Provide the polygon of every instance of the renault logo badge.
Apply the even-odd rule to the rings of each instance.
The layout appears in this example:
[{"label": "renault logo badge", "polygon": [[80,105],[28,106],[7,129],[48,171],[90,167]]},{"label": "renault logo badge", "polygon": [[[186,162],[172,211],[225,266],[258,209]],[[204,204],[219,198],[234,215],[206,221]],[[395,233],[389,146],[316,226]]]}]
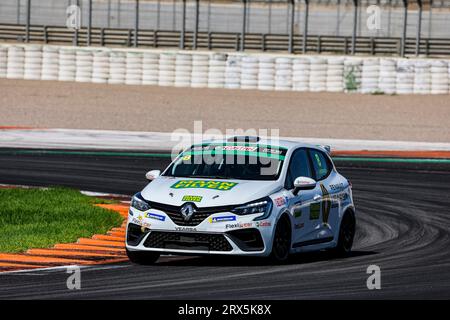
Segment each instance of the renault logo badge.
[{"label": "renault logo badge", "polygon": [[195,212],[195,210],[192,204],[190,203],[186,203],[186,204],[182,206],[180,211],[185,221],[189,221],[192,217]]}]

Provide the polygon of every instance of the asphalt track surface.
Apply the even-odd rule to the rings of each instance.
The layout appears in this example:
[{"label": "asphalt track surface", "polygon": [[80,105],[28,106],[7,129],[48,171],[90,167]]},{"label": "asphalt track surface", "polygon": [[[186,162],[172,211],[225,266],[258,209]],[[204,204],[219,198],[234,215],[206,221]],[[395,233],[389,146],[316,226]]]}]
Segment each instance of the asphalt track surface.
[{"label": "asphalt track surface", "polygon": [[[373,298],[450,299],[450,213],[449,209],[450,175],[449,165],[355,162],[339,161],[338,170],[352,180],[357,211],[357,231],[353,254],[346,258],[332,258],[326,253],[296,255],[288,265],[271,265],[259,259],[225,259],[198,257],[163,258],[155,266],[140,266],[129,263],[82,268],[82,290],[67,290],[66,283],[68,275],[64,269],[0,275],[0,299],[204,299],[352,299]],[[168,158],[136,156],[131,157],[109,156],[12,154],[0,149],[0,183],[36,185],[63,185],[87,190],[131,194],[141,189],[145,184],[144,174],[148,169],[161,168],[167,164]],[[367,290],[367,267],[374,264],[381,268],[381,290]]]}]

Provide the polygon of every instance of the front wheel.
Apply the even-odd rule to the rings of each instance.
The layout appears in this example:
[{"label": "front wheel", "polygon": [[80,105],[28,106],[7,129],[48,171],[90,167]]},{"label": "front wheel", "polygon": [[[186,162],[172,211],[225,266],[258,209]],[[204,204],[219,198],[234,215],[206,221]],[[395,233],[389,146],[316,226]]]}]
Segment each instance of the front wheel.
[{"label": "front wheel", "polygon": [[136,264],[147,265],[151,265],[155,263],[158,259],[160,256],[160,254],[156,252],[135,251],[131,251],[127,249],[126,248],[126,253],[130,261]]},{"label": "front wheel", "polygon": [[287,216],[281,217],[276,226],[275,231],[272,249],[271,256],[271,260],[276,263],[283,263],[287,261],[289,257],[291,244],[291,229],[289,221]]}]

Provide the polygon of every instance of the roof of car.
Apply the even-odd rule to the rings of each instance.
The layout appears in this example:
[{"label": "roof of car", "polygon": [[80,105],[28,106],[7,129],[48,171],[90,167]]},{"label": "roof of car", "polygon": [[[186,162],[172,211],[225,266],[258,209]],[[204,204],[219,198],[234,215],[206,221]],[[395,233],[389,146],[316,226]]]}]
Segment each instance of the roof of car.
[{"label": "roof of car", "polygon": [[210,140],[206,140],[202,141],[202,144],[212,144],[214,143],[225,144],[244,143],[250,145],[264,145],[276,147],[280,147],[290,149],[300,147],[319,148],[322,146],[305,143],[298,141],[285,140],[277,139],[272,139],[258,138],[258,141],[247,141],[241,140],[231,141],[230,139]]}]

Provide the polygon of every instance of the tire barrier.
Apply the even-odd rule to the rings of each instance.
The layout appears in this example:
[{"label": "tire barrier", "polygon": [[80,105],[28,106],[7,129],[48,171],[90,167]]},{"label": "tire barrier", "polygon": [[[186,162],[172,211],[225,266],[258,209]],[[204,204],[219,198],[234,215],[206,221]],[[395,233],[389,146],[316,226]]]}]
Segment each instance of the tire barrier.
[{"label": "tire barrier", "polygon": [[450,60],[385,58],[336,56],[305,56],[261,54],[221,53],[181,51],[105,49],[78,47],[28,45],[0,45],[0,78],[40,80],[53,80],[134,85],[150,85],[205,88],[252,89],[264,90],[314,92],[357,92],[368,94],[449,94]]},{"label": "tire barrier", "polygon": [[92,78],[93,62],[93,55],[91,51],[85,50],[77,50],[76,53],[76,62],[75,81],[80,82],[91,82]]},{"label": "tire barrier", "polygon": [[359,92],[361,85],[361,79],[362,71],[361,73],[362,65],[362,60],[357,58],[349,58],[344,61],[344,70],[343,77],[344,87],[346,92]]},{"label": "tire barrier", "polygon": [[211,55],[209,60],[208,79],[208,88],[223,88],[225,84],[225,75],[227,55],[225,54],[220,54],[216,53]]},{"label": "tire barrier", "polygon": [[326,91],[327,75],[328,64],[326,59],[322,57],[312,57],[310,61],[310,70],[309,87],[311,92],[321,92]]},{"label": "tire barrier", "polygon": [[191,83],[192,67],[192,56],[187,54],[177,54],[175,60],[175,78],[174,85],[177,87],[190,87]]},{"label": "tire barrier", "polygon": [[243,56],[241,62],[241,84],[240,89],[257,89],[258,85],[259,58],[255,56]]},{"label": "tire barrier", "polygon": [[24,79],[31,80],[41,80],[42,60],[42,55],[43,55],[41,46],[36,46],[33,45],[25,47],[24,72]]},{"label": "tire barrier", "polygon": [[415,70],[414,65],[411,61],[402,59],[397,62],[397,67],[396,94],[412,94],[414,86],[414,72]]},{"label": "tire barrier", "polygon": [[271,57],[260,57],[258,67],[258,90],[274,90],[275,86],[275,58]]},{"label": "tire barrier", "polygon": [[158,85],[159,73],[159,54],[150,52],[144,52],[143,56],[142,75],[142,84],[145,85]]},{"label": "tire barrier", "polygon": [[41,79],[42,80],[58,80],[59,61],[58,63],[59,54],[58,49],[54,47],[47,47],[47,46],[43,48],[42,62]]},{"label": "tire barrier", "polygon": [[326,91],[333,92],[344,92],[344,83],[343,79],[344,71],[344,58],[328,58],[328,64],[326,78]]},{"label": "tire barrier", "polygon": [[445,61],[432,61],[430,70],[431,74],[431,94],[443,94],[448,93],[449,89],[449,63]]},{"label": "tire barrier", "polygon": [[159,73],[158,84],[161,86],[173,86],[175,81],[175,61],[176,55],[172,53],[162,53],[159,57]]},{"label": "tire barrier", "polygon": [[109,57],[109,72],[108,83],[111,84],[125,84],[127,68],[126,61],[126,54],[123,52],[111,52],[110,56]]},{"label": "tire barrier", "polygon": [[58,81],[75,81],[76,69],[76,52],[74,49],[60,48],[58,60],[59,64],[58,75]]},{"label": "tire barrier", "polygon": [[292,75],[293,71],[292,62],[292,58],[282,57],[278,57],[280,58],[276,58],[275,65],[275,90],[284,91],[292,91]]},{"label": "tire barrier", "polygon": [[8,55],[6,77],[9,79],[22,79],[24,76],[24,64],[25,56],[23,47],[20,47],[12,46],[8,48],[7,57]]},{"label": "tire barrier", "polygon": [[207,87],[208,83],[209,67],[209,56],[204,54],[192,54],[192,64],[191,83],[191,87],[198,88],[202,88]]},{"label": "tire barrier", "polygon": [[142,83],[142,70],[143,58],[142,53],[132,52],[127,52],[126,55],[126,65],[125,80],[125,84],[134,85],[141,85]]},{"label": "tire barrier", "polygon": [[414,63],[414,77],[413,94],[429,94],[431,90],[431,66],[429,62],[425,61],[418,61]]},{"label": "tire barrier", "polygon": [[7,74],[7,67],[8,55],[8,51],[6,47],[0,47],[0,78],[6,78]]},{"label": "tire barrier", "polygon": [[[293,73],[292,77],[293,85],[293,90],[296,91],[309,91],[310,64],[310,60],[306,58],[298,58],[293,60]],[[342,83],[342,78],[341,81]]]},{"label": "tire barrier", "polygon": [[396,94],[396,81],[397,77],[396,75],[397,71],[396,68],[396,60],[392,59],[380,59],[379,80],[379,91],[388,94]]},{"label": "tire barrier", "polygon": [[365,59],[362,61],[361,74],[361,93],[375,93],[379,91],[379,76],[380,66],[379,59],[375,58],[376,59]]},{"label": "tire barrier", "polygon": [[108,82],[110,78],[110,68],[109,64],[110,58],[110,52],[108,51],[96,51],[93,53],[92,82],[95,83],[108,83]]},{"label": "tire barrier", "polygon": [[225,77],[225,88],[232,89],[240,89],[241,81],[241,56],[229,55],[227,61],[226,60]]}]

